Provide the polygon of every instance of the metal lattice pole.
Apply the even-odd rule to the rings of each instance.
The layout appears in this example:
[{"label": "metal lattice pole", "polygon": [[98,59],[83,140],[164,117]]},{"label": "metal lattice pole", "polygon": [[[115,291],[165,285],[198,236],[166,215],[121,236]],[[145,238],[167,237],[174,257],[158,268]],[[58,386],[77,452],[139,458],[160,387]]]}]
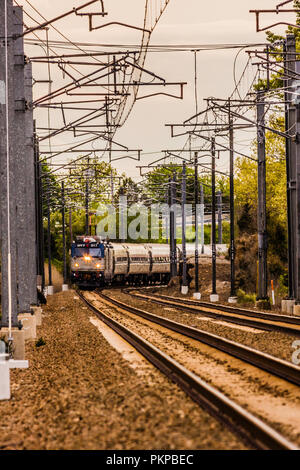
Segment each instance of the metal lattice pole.
[{"label": "metal lattice pole", "polygon": [[174,172],[172,179],[170,183],[170,242],[171,268],[170,270],[171,274],[171,278],[176,277],[177,275],[177,259],[176,236],[176,215],[175,211],[176,211],[175,205],[176,199],[176,175]]},{"label": "metal lattice pole", "polygon": [[65,215],[65,186],[63,181],[62,183],[61,191],[62,195],[62,226],[63,246],[63,270],[64,284],[67,284],[67,267],[66,248],[66,244]]},{"label": "metal lattice pole", "polygon": [[229,102],[229,136],[230,158],[230,253],[231,273],[230,277],[231,283],[231,288],[230,297],[234,298],[236,294],[235,281],[235,228],[234,193],[234,132],[230,109],[230,99]]},{"label": "metal lattice pole", "polygon": [[187,267],[186,244],[186,165],[184,161],[182,169],[182,285],[183,287],[187,287]]},{"label": "metal lattice pole", "polygon": [[257,104],[257,115],[258,129],[257,133],[258,149],[258,292],[257,296],[258,300],[268,298],[267,289],[267,231],[266,208],[266,159],[265,136],[265,113],[264,92],[259,92],[257,96],[258,103]]},{"label": "metal lattice pole", "polygon": [[51,248],[51,223],[50,202],[50,179],[48,176],[47,182],[48,180],[47,191],[47,234],[48,254],[48,282],[49,286],[52,286],[52,269]]},{"label": "metal lattice pole", "polygon": [[217,195],[218,203],[218,243],[221,244],[222,244],[223,240],[223,236],[222,223],[223,222],[222,217],[222,193],[220,190]]},{"label": "metal lattice pole", "polygon": [[198,201],[199,197],[198,176],[198,154],[196,151],[194,161],[195,165],[194,169],[195,177],[195,183],[194,181],[195,189],[195,292],[198,293],[199,291],[199,236],[198,213]]},{"label": "metal lattice pole", "polygon": [[212,225],[211,223],[212,230],[212,260],[212,295],[217,295],[216,286],[216,196],[215,163],[215,140],[213,137],[212,142],[211,150],[212,160]]},{"label": "metal lattice pole", "polygon": [[205,206],[204,193],[204,189],[202,183],[200,186],[200,215],[201,235],[201,253],[204,254],[205,248],[205,242],[204,223],[204,212]]},{"label": "metal lattice pole", "polygon": [[35,189],[36,173],[35,150],[33,111],[31,104],[33,99],[32,88],[33,84],[32,75],[32,64],[25,64],[25,99],[28,104],[27,105],[25,115],[26,151],[27,157],[27,215],[27,230],[28,238],[27,242],[28,278],[29,300],[32,305],[37,304],[37,268],[36,259],[38,259],[37,240],[37,235],[36,200],[36,193]]}]

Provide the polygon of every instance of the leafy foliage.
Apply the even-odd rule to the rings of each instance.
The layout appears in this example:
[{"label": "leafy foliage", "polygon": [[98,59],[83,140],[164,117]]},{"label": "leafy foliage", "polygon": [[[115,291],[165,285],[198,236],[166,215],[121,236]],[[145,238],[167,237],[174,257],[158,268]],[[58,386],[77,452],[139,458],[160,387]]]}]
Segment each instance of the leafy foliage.
[{"label": "leafy foliage", "polygon": [[[282,62],[283,56],[282,54],[284,37],[280,35],[275,34],[271,31],[267,31],[266,35],[267,39],[270,44],[269,51],[270,53],[269,58],[273,61]],[[283,87],[283,76],[284,72],[283,69],[277,73],[272,73],[270,80],[270,88],[275,89]],[[291,34],[295,36],[296,42],[296,52],[300,53],[300,31],[299,27],[288,26],[285,34]],[[267,84],[266,80],[260,79],[255,87],[256,90],[262,90],[267,88]],[[300,10],[300,0],[294,0],[294,8]],[[300,26],[300,13],[296,13],[296,25]],[[296,59],[299,60],[299,55]]]},{"label": "leafy foliage", "polygon": [[[286,181],[285,142],[283,138],[268,130],[266,134],[266,184],[267,188],[266,195],[268,241],[268,267],[271,278],[278,278],[285,273],[287,258]],[[236,171],[235,192],[239,233],[239,239],[237,243],[237,258],[238,270],[237,279],[241,287],[245,288],[250,285],[255,290],[256,270],[249,266],[252,257],[256,257],[257,249],[256,233],[257,229],[257,163],[245,158],[239,158],[236,162]],[[268,125],[276,130],[283,130],[284,121],[280,115],[275,114],[270,117]],[[247,261],[247,251],[252,254]],[[253,151],[257,150],[254,143]]]}]

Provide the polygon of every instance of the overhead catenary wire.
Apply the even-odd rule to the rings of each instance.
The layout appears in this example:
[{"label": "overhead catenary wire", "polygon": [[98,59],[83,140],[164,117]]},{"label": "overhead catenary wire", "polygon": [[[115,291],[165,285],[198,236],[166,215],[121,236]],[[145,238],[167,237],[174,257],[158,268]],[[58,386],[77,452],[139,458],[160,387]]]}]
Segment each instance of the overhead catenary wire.
[{"label": "overhead catenary wire", "polygon": [[[96,47],[100,46],[97,43],[93,46],[93,43],[77,43],[70,41],[67,37],[66,42],[62,41],[49,41],[48,46],[55,44],[56,47],[62,47],[66,50],[79,49],[79,47],[82,53],[89,52],[82,48],[88,47]],[[216,50],[233,49],[250,46],[253,46],[253,44],[245,45],[247,44],[225,44],[199,45],[192,45],[195,56],[195,62],[198,50],[201,50],[201,46],[203,46],[203,50]],[[187,45],[168,45],[161,44],[157,45],[152,45],[147,47],[147,51],[160,52],[166,51],[172,52],[180,49],[184,51],[188,50]],[[144,48],[144,45],[139,44],[139,45],[132,44],[131,46],[136,49],[140,51]],[[194,143],[194,136],[189,136],[191,137],[187,140]],[[32,41],[26,38],[27,43],[32,43]],[[195,83],[195,92],[197,92],[197,83]],[[30,5],[33,6],[28,0],[25,1]],[[152,22],[153,11],[152,9],[151,16],[151,20]],[[35,9],[39,14],[42,18],[46,19]],[[149,2],[150,7],[152,8],[152,2]],[[101,45],[104,47],[108,47],[108,45]],[[121,45],[122,47],[126,47],[126,45]],[[119,118],[115,115],[115,119]],[[102,154],[99,158],[103,158]],[[115,47],[115,44],[110,46]],[[157,14],[153,15],[157,17]],[[259,45],[265,45],[264,43]],[[191,50],[192,50],[191,46],[189,50]],[[59,32],[59,34],[64,35]],[[205,146],[205,143],[202,145]]]}]

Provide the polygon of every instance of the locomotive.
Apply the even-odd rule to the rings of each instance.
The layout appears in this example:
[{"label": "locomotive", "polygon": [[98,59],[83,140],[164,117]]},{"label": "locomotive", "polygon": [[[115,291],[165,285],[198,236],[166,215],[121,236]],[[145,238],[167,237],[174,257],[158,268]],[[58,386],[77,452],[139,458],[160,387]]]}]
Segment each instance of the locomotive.
[{"label": "locomotive", "polygon": [[[145,285],[161,283],[168,283],[170,279],[170,246],[167,244],[139,244],[103,242],[100,237],[94,236],[79,237],[73,242],[71,250],[71,281],[75,284],[88,287],[110,285],[114,283],[133,285]],[[177,264],[179,270],[182,253],[181,247],[177,245]],[[194,248],[187,248],[187,255],[194,255]]]}]

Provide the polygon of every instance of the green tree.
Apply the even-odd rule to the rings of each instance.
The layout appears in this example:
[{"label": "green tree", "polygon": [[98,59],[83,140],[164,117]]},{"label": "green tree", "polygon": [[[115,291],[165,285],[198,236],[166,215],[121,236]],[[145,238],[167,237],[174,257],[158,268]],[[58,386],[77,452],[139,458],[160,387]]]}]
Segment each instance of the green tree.
[{"label": "green tree", "polygon": [[[287,259],[287,251],[286,182],[285,143],[284,139],[270,131],[266,131],[266,195],[267,217],[268,245],[269,252],[268,257],[269,272],[272,277],[278,277],[285,272]],[[239,237],[243,239],[243,243],[246,247],[247,243],[243,237],[249,235],[248,243],[253,246],[253,237],[257,230],[257,163],[246,158],[238,158],[236,162],[235,185],[236,210],[237,214],[239,231]],[[274,114],[269,119],[268,126],[278,130],[283,130],[284,122],[282,116]],[[253,146],[253,152],[255,156],[256,142]],[[256,244],[254,249],[257,250]]]},{"label": "green tree", "polygon": [[[181,203],[181,192],[182,170],[182,166],[171,164],[163,168],[157,168],[147,174],[145,185],[145,190],[154,201],[160,203],[167,203],[167,199],[169,178],[172,178],[173,173],[176,172],[176,197],[177,203]],[[187,179],[187,204],[194,204],[195,200],[195,173],[193,167],[187,167],[186,171]],[[211,200],[211,175],[206,172],[201,174],[201,168],[200,166],[198,181],[203,185],[205,201],[207,205],[208,210],[210,210]],[[229,179],[222,175],[217,174],[216,179],[216,192],[221,191],[223,195],[223,204],[229,204]]]},{"label": "green tree", "polygon": [[[270,44],[269,49],[269,58],[274,61],[278,62],[282,62],[283,58],[282,51],[283,53],[283,48],[282,44],[285,38],[281,35],[275,34],[271,31],[267,31],[266,34],[267,40]],[[296,41],[296,51],[300,54],[300,13],[296,13],[296,25],[299,27],[288,26],[285,34],[294,34]],[[275,89],[282,88],[284,85],[283,79],[284,71],[282,67],[278,73],[272,73],[270,81],[270,88]],[[267,88],[267,83],[265,79],[260,79],[255,87],[256,90],[262,90]],[[300,11],[300,0],[294,0],[294,8]],[[296,59],[299,60],[299,55]]]}]

